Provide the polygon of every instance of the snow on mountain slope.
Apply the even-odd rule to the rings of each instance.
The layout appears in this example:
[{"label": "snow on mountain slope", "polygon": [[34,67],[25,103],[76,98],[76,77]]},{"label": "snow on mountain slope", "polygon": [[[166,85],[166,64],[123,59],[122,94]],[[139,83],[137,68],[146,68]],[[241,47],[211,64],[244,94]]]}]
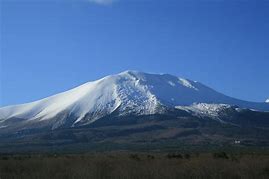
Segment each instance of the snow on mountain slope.
[{"label": "snow on mountain slope", "polygon": [[194,103],[193,105],[187,106],[176,106],[177,109],[185,110],[187,111],[191,111],[197,114],[201,114],[201,115],[217,117],[219,112],[225,109],[227,109],[231,107],[230,105],[224,104],[215,104],[199,103]]},{"label": "snow on mountain slope", "polygon": [[[258,110],[269,111],[269,104],[265,103],[253,103],[235,99],[224,95],[215,91],[200,83],[166,74],[161,75],[144,73],[133,71],[127,71],[119,74],[108,76],[96,81],[87,83],[66,92],[62,93],[31,103],[20,105],[0,108],[0,127],[5,127],[7,120],[17,118],[24,122],[39,122],[49,120],[64,112],[76,117],[72,125],[79,123],[88,124],[117,110],[119,111],[119,115],[131,114],[144,115],[149,114],[162,113],[162,107],[188,106],[194,103],[205,103],[226,104],[237,105],[243,108],[249,108]],[[208,112],[215,110],[214,106],[208,106]],[[88,117],[87,121],[83,121],[87,115]],[[60,122],[56,127],[61,124]]]},{"label": "snow on mountain slope", "polygon": [[269,98],[264,102],[269,103]]},{"label": "snow on mountain slope", "polygon": [[87,83],[69,91],[35,102],[21,105],[5,107],[0,109],[0,119],[4,120],[10,118],[20,118],[29,120],[38,120],[40,121],[52,118],[62,112],[67,110],[78,118],[75,122],[79,122],[86,114],[91,113],[100,114],[97,116],[92,116],[94,121],[95,120],[105,115],[109,114],[122,105],[121,111],[125,111],[127,107],[131,109],[127,112],[136,112],[142,114],[148,114],[155,113],[155,109],[158,104],[156,97],[150,93],[146,86],[140,84],[139,80],[136,79],[127,72],[116,75],[108,76],[100,80]]},{"label": "snow on mountain slope", "polygon": [[174,108],[186,111],[191,113],[197,116],[202,117],[210,117],[214,119],[221,120],[219,121],[223,122],[220,118],[223,112],[224,114],[226,110],[227,111],[230,110],[234,108],[234,110],[239,111],[241,110],[239,109],[234,106],[233,106],[226,104],[216,104],[198,103],[194,103],[193,105],[187,106],[177,106]]}]

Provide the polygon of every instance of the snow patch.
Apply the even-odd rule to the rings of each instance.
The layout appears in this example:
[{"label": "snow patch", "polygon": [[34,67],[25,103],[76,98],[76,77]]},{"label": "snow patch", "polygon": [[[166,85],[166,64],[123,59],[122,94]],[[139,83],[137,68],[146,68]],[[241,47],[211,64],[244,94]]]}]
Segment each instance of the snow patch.
[{"label": "snow patch", "polygon": [[184,86],[192,89],[199,90],[191,84],[191,82],[186,79],[182,78],[177,78],[179,79],[179,83]]},{"label": "snow patch", "polygon": [[0,129],[3,128],[9,127],[5,125],[4,126],[0,126]]},{"label": "snow patch", "polygon": [[173,81],[168,81],[168,84],[174,87],[175,85],[176,87],[175,83],[171,82]]}]

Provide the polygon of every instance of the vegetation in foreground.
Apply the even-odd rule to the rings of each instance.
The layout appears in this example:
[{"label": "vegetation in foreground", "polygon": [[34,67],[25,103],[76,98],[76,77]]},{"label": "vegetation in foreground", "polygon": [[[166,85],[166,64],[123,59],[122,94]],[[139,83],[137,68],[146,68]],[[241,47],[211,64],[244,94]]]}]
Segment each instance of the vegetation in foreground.
[{"label": "vegetation in foreground", "polygon": [[165,153],[142,153],[113,152],[107,153],[61,155],[57,154],[45,155],[0,155],[0,179],[16,178],[29,179],[51,179],[55,178],[74,179],[86,178],[101,179],[110,178],[121,179],[163,179],[186,178],[226,179],[229,178],[257,178],[261,179],[269,178],[269,154],[259,153],[237,154],[221,152],[211,153],[204,153],[200,154],[196,153],[180,153],[176,152],[163,154]]}]

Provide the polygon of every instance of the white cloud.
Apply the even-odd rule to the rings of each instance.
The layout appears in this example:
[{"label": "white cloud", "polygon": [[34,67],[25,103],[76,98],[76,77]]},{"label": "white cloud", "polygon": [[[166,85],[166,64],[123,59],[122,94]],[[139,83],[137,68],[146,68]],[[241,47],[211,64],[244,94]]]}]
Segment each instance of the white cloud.
[{"label": "white cloud", "polygon": [[93,3],[99,4],[102,5],[108,5],[116,1],[114,0],[87,0]]}]

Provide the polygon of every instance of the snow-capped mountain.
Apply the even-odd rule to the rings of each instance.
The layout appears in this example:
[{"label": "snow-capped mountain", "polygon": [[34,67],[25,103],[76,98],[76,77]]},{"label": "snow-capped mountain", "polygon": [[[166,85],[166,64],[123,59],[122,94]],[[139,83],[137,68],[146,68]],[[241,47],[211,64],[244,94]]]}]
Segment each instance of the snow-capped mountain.
[{"label": "snow-capped mountain", "polygon": [[[263,103],[248,102],[229,97],[218,92],[198,82],[193,81],[166,74],[151,74],[134,71],[126,71],[119,74],[108,76],[97,81],[89,82],[71,90],[31,103],[0,108],[0,128],[6,128],[14,124],[18,124],[23,127],[27,127],[27,125],[52,125],[52,129],[68,124],[72,126],[89,124],[99,119],[116,111],[122,116],[130,114],[139,115],[146,115],[159,113],[163,113],[168,108],[179,108],[187,111],[191,108],[200,113],[208,113],[216,115],[220,107],[225,108],[231,105],[235,105],[241,108],[246,108],[263,111],[269,111],[269,103]],[[207,105],[205,104],[222,104],[217,106]],[[192,105],[195,104],[204,103],[199,105]]]},{"label": "snow-capped mountain", "polygon": [[264,102],[269,103],[269,98]]}]

